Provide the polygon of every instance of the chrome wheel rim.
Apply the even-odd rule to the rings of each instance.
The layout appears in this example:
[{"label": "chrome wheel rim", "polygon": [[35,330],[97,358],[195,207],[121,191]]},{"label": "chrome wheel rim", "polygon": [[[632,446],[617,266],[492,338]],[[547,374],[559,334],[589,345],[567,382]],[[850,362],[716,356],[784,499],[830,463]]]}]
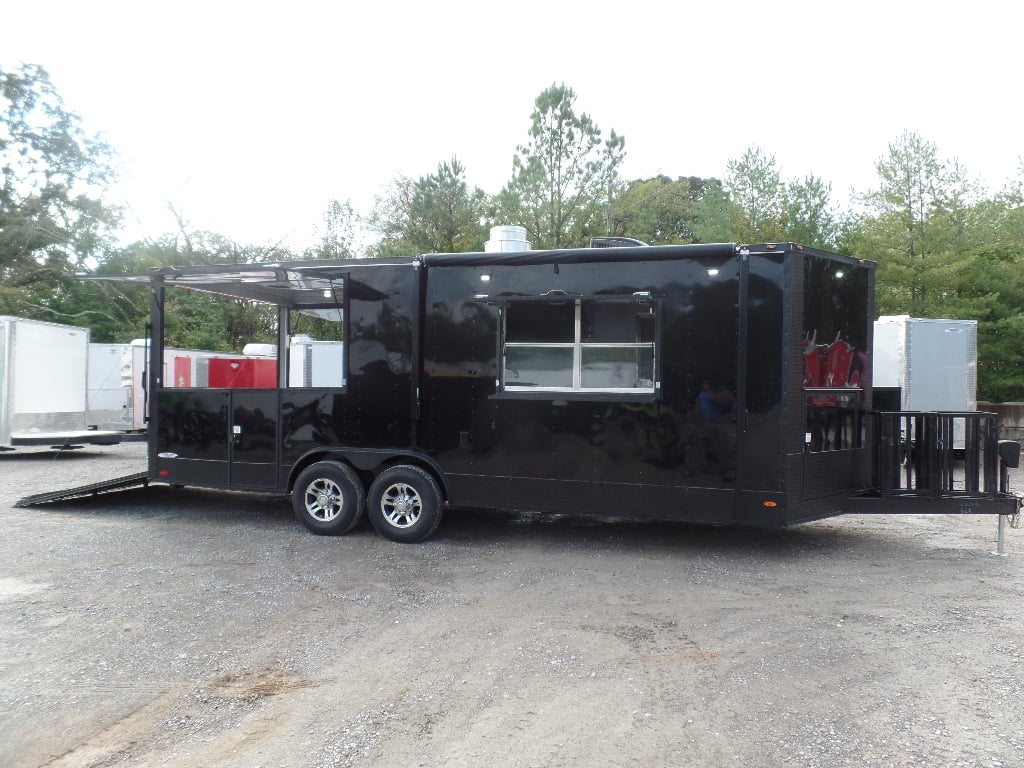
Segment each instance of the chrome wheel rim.
[{"label": "chrome wheel rim", "polygon": [[395,528],[408,528],[414,525],[419,519],[423,509],[423,502],[418,492],[410,485],[403,483],[396,483],[389,486],[381,496],[381,512],[386,521]]},{"label": "chrome wheel rim", "polygon": [[339,485],[327,478],[320,478],[311,482],[305,490],[304,501],[306,512],[316,521],[325,523],[333,521],[342,513],[344,505],[344,496]]}]

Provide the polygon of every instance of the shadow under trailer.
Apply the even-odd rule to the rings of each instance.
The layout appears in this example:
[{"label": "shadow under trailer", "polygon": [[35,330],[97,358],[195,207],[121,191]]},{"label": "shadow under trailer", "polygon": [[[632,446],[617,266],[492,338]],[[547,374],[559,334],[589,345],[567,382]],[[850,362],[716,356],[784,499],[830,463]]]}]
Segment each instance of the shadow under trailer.
[{"label": "shadow under trailer", "polygon": [[[315,534],[343,534],[367,515],[377,532],[395,541],[421,541],[434,533],[446,509],[471,508],[777,528],[845,513],[1016,513],[1020,500],[1009,491],[1007,467],[1018,465],[1020,444],[999,440],[994,413],[876,412],[871,399],[874,264],[793,244],[648,246],[611,239],[581,249],[420,255],[416,257],[159,268],[146,275],[119,278],[149,284],[152,300],[148,382],[148,469],[134,481],[290,495],[298,519]],[[164,377],[165,295],[182,289],[261,304],[276,323],[276,386],[178,386]],[[315,377],[295,375],[313,331],[332,351]],[[98,492],[114,486],[99,484],[77,491]],[[965,436],[954,451],[953,433]]]}]

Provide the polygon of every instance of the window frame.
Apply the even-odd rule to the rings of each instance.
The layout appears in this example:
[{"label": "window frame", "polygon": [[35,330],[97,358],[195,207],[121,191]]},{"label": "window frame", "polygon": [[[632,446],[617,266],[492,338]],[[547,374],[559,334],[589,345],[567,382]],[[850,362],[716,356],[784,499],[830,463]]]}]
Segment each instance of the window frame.
[{"label": "window frame", "polygon": [[[608,297],[560,296],[556,299],[527,297],[518,300],[510,299],[499,304],[500,323],[497,355],[499,364],[495,398],[577,399],[635,401],[651,401],[661,398],[661,328],[662,302],[648,293],[637,293],[628,296]],[[587,387],[583,386],[585,351],[598,349],[650,350],[652,377],[649,387]],[[617,342],[613,341],[592,342],[582,339],[582,319],[584,304],[594,305],[621,304],[635,305],[638,309],[647,308],[653,323],[652,341]],[[511,307],[523,307],[534,304],[569,303],[574,304],[573,337],[572,342],[552,342],[508,341],[508,318]],[[570,386],[545,386],[519,385],[507,382],[508,348],[533,349],[555,349],[572,350],[571,368],[572,382]]]},{"label": "window frame", "polygon": [[[350,326],[350,274],[346,272],[328,277],[327,286],[314,288],[325,292],[330,291],[333,302],[318,301],[302,304],[295,302],[287,306],[288,316],[286,324],[287,366],[284,374],[285,388],[293,390],[327,390],[347,392],[349,384]],[[314,358],[317,344],[341,343],[340,382],[335,384],[313,384],[315,370]],[[341,339],[322,339],[295,328],[297,314],[341,325]],[[297,366],[302,380],[309,378],[309,383],[293,383],[293,366]],[[292,350],[307,345],[301,360],[297,360]]]}]

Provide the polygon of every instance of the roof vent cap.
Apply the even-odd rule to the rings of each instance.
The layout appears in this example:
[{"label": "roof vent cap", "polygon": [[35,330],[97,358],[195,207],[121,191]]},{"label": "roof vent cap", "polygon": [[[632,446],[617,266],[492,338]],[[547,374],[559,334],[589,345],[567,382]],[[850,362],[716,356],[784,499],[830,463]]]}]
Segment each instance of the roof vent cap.
[{"label": "roof vent cap", "polygon": [[518,252],[531,250],[531,243],[526,240],[526,229],[521,226],[495,226],[490,229],[490,238],[485,244],[484,252]]}]

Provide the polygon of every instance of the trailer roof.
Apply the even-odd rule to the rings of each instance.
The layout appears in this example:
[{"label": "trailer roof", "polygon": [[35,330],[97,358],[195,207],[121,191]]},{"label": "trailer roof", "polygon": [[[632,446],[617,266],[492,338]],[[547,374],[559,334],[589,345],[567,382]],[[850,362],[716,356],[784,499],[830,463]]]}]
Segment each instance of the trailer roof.
[{"label": "trailer roof", "polygon": [[692,259],[729,258],[739,253],[778,253],[796,251],[857,263],[863,261],[790,243],[754,245],[740,245],[732,243],[609,247],[510,252],[431,253],[413,257],[370,259],[314,260],[289,262],[161,267],[142,275],[89,276],[84,279],[142,283],[157,283],[226,296],[275,304],[305,311],[335,307],[343,298],[342,289],[351,299],[378,300],[385,296],[352,276],[354,270],[385,266],[429,267],[552,264],[574,264]]},{"label": "trailer roof", "polygon": [[521,265],[558,263],[562,264],[577,263],[597,263],[623,261],[648,261],[711,258],[727,258],[735,255],[741,246],[730,243],[654,246],[609,247],[509,252],[432,253],[421,256],[426,265],[438,266],[461,265]]}]

